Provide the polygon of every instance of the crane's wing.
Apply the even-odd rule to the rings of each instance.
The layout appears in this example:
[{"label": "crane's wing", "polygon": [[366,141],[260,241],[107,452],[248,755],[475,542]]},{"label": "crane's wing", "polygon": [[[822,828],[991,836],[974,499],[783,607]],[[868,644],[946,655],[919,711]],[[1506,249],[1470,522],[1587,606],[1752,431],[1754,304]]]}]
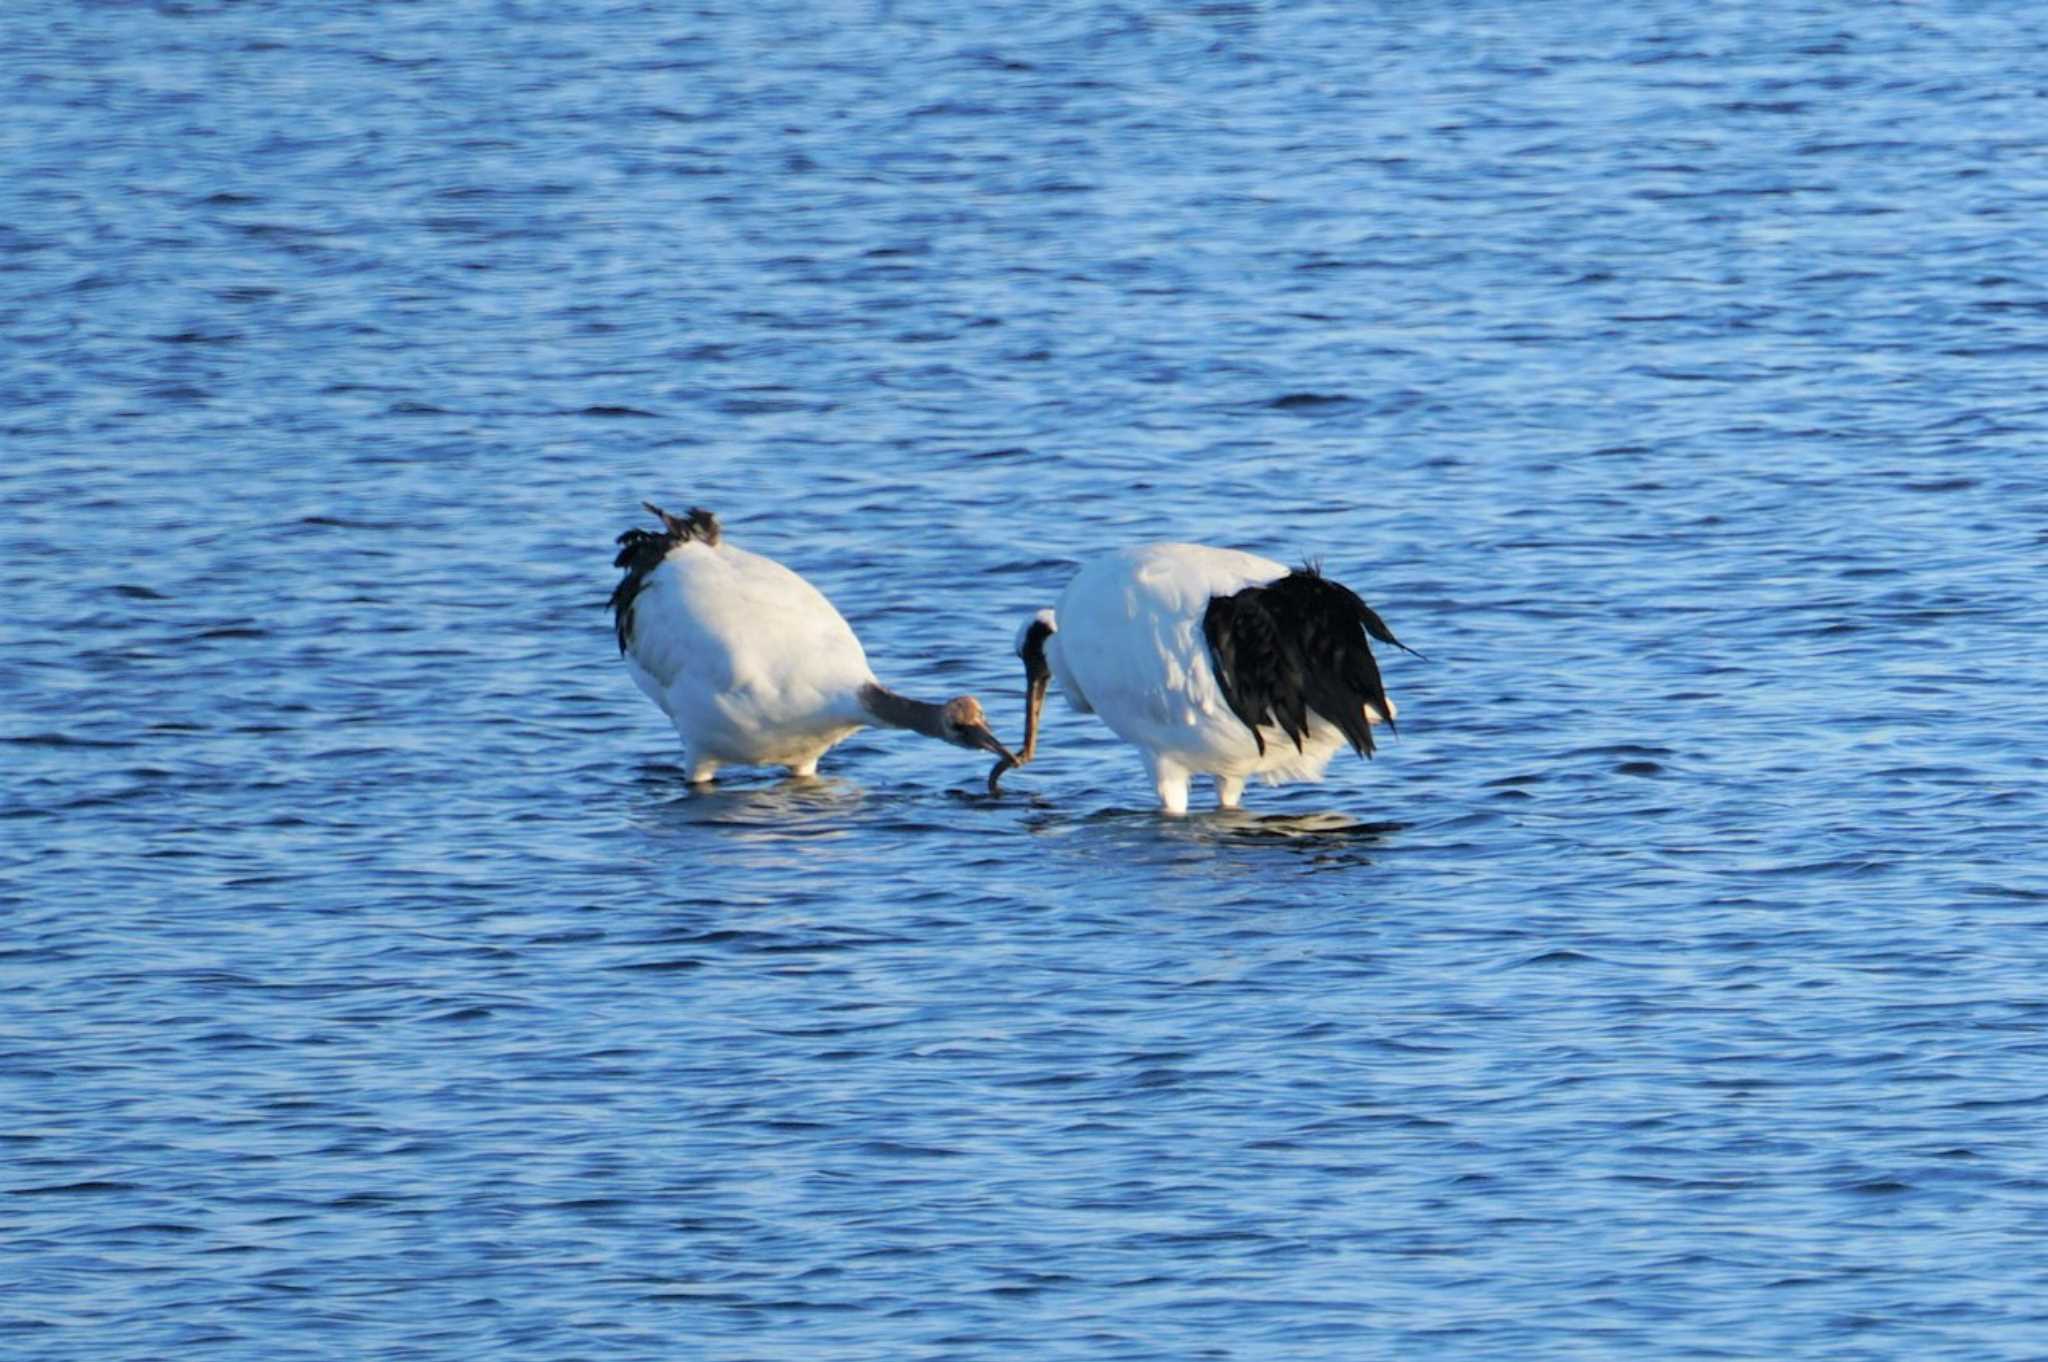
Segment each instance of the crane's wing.
[{"label": "crane's wing", "polygon": [[1153,724],[1177,732],[1210,716],[1230,715],[1202,630],[1203,614],[1212,599],[1286,574],[1284,565],[1241,552],[1186,544],[1156,544],[1117,551],[1085,563],[1060,598],[1056,612],[1058,627],[1048,651],[1062,686],[1085,693],[1084,703],[1122,732]]},{"label": "crane's wing", "polygon": [[673,719],[684,706],[746,701],[761,712],[812,711],[836,698],[855,695],[871,677],[862,647],[843,617],[813,585],[781,564],[722,541],[714,518],[694,509],[686,520],[662,514],[667,534],[632,530],[621,536],[617,565],[626,570],[611,599],[620,646],[636,682]]}]

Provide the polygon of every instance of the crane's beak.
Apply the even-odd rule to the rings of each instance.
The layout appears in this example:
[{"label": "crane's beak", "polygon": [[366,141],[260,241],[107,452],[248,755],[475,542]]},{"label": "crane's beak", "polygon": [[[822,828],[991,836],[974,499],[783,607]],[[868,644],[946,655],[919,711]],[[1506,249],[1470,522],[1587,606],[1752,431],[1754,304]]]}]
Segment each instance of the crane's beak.
[{"label": "crane's beak", "polygon": [[1017,759],[986,726],[978,725],[963,726],[959,731],[964,744],[994,753],[1010,764],[1018,764]]},{"label": "crane's beak", "polygon": [[1027,663],[1026,713],[1024,738],[1017,764],[1025,764],[1033,759],[1038,738],[1042,708],[1049,688],[1050,672],[1041,659],[1035,668]]},{"label": "crane's beak", "polygon": [[1015,756],[1007,754],[992,768],[988,780],[988,788],[991,796],[999,795],[1000,778],[1012,768],[1028,763],[1034,756],[1040,722],[1040,716],[1051,678],[1049,668],[1040,651],[1025,658],[1027,682],[1025,732],[1022,750]]}]

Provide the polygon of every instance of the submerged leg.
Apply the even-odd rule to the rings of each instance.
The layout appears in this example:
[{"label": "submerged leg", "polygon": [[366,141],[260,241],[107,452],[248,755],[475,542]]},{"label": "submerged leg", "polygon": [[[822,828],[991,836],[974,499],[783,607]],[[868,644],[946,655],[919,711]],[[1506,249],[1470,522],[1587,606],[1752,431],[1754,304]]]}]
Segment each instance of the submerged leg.
[{"label": "submerged leg", "polygon": [[1244,777],[1219,775],[1215,777],[1217,803],[1218,809],[1233,809],[1238,808],[1244,785]]},{"label": "submerged leg", "polygon": [[1182,815],[1187,811],[1190,772],[1171,760],[1147,753],[1146,762],[1164,812],[1171,815]]}]

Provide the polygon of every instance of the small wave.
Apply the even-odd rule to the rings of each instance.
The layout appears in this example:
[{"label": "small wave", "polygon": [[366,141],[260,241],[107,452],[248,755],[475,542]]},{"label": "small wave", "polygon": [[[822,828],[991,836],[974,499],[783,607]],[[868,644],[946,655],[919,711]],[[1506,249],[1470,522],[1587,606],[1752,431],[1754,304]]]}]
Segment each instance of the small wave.
[{"label": "small wave", "polygon": [[1358,405],[1358,399],[1348,394],[1301,391],[1285,394],[1263,404],[1271,409],[1290,411],[1308,411]]},{"label": "small wave", "polygon": [[34,747],[123,749],[138,746],[133,742],[124,740],[84,738],[58,732],[45,732],[7,737],[0,740],[11,744]]}]

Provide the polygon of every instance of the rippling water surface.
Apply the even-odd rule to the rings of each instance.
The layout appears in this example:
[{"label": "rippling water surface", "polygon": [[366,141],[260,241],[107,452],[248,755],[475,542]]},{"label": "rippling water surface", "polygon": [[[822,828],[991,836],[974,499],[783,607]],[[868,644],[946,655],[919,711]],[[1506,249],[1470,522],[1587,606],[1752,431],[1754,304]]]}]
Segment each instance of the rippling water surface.
[{"label": "rippling water surface", "polygon": [[[0,52],[0,829],[0,1350],[17,1357],[952,1359],[1571,1357],[2036,1358],[2048,1350],[2048,874],[2043,874],[2047,21],[2025,4],[1207,5],[78,4],[28,0]],[[1315,786],[1250,791],[1243,815],[1159,819],[1136,760],[1091,719],[1054,709],[1043,758],[988,801],[980,760],[897,733],[857,737],[808,785],[745,772],[704,793],[682,783],[673,734],[622,673],[603,612],[610,543],[644,498],[717,508],[734,540],[796,566],[842,605],[883,676],[913,694],[979,693],[1010,735],[1022,721],[1013,629],[1089,553],[1172,537],[1321,560],[1429,658],[1387,660],[1401,737]]]}]

